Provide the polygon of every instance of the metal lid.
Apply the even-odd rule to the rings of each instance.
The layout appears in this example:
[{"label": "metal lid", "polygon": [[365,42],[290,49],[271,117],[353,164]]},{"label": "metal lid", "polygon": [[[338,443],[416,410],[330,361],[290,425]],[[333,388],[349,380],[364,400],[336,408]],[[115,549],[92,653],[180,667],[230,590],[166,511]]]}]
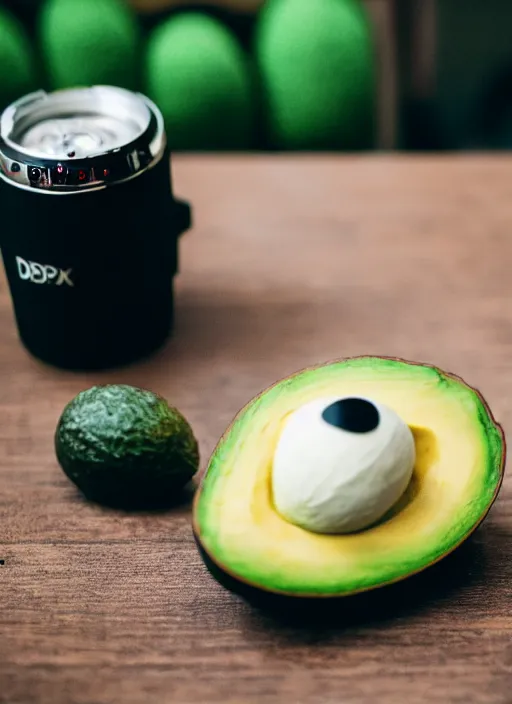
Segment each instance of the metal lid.
[{"label": "metal lid", "polygon": [[166,141],[161,112],[146,96],[115,87],[105,86],[94,86],[47,93],[42,90],[26,96],[7,107],[0,118],[0,177],[20,187],[55,193],[67,193],[101,188],[131,179],[157,163],[164,153]]}]

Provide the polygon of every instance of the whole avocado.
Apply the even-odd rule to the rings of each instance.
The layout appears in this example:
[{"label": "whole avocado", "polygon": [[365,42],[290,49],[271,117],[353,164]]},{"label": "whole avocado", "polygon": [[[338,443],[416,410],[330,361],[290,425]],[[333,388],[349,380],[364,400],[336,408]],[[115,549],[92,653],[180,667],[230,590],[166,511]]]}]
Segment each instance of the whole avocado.
[{"label": "whole avocado", "polygon": [[270,0],[264,6],[259,17],[255,38],[255,52],[266,104],[268,137],[275,148],[294,149],[353,149],[371,146],[373,140],[376,87],[374,49],[370,22],[360,0]]},{"label": "whole avocado", "polygon": [[251,74],[243,50],[232,33],[220,21],[205,13],[190,12],[173,15],[156,28],[149,38],[146,56],[146,83],[148,95],[157,103],[163,114],[171,148],[177,150],[227,150],[251,147],[253,124],[253,88]]},{"label": "whole avocado", "polygon": [[190,425],[181,413],[160,396],[148,390],[121,384],[92,387],[79,393],[65,408],[59,420],[55,435],[55,450],[61,468],[87,499],[102,504],[127,508],[171,504],[198,469],[199,457],[198,445]]},{"label": "whole avocado", "polygon": [[139,27],[134,13],[123,0],[47,0],[42,8],[39,23],[39,31],[42,54],[49,80],[53,89],[99,84],[114,85],[131,90],[137,86],[138,71],[137,66],[138,59],[137,52],[139,37]]}]

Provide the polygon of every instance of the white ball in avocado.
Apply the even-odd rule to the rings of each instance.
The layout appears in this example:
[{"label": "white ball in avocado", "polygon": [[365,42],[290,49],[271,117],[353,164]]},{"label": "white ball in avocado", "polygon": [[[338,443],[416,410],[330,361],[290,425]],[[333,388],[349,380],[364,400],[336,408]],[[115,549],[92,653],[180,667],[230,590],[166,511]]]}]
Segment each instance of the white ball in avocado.
[{"label": "white ball in avocado", "polygon": [[415,442],[410,428],[391,408],[366,398],[319,398],[302,406],[287,419],[274,454],[272,470],[272,489],[275,508],[289,522],[315,533],[338,534],[360,531],[374,524],[395,504],[405,491],[411,479],[415,461]]}]

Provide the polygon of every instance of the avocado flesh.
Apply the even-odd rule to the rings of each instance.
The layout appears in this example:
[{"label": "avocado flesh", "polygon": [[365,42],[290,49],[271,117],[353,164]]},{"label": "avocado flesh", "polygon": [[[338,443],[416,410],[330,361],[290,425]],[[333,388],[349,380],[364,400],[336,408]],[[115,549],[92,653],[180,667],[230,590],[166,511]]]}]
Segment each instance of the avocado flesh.
[{"label": "avocado flesh", "polygon": [[[214,451],[194,504],[194,533],[205,556],[231,577],[262,590],[296,596],[341,596],[367,590],[399,580],[420,571],[447,555],[469,536],[487,514],[501,485],[505,456],[505,438],[481,395],[458,378],[430,366],[379,357],[358,357],[302,371],[274,385],[243,408]],[[285,417],[303,404],[324,395],[362,395],[392,407],[410,426],[415,438],[417,456],[413,479],[406,493],[384,519],[371,528],[353,535],[316,535],[284,521],[272,506],[270,477],[273,452]]]}]

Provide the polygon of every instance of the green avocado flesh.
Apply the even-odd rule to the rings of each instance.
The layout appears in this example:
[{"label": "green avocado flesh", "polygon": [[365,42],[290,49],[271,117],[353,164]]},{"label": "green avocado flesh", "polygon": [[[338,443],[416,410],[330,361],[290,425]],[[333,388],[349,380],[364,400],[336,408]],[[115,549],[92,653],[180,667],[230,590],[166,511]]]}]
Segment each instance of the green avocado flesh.
[{"label": "green avocado flesh", "polygon": [[[268,388],[240,412],[215,449],[194,503],[194,533],[205,557],[231,579],[263,591],[294,596],[338,597],[371,589],[406,578],[438,561],[462,543],[485,517],[497,495],[502,480],[505,458],[505,438],[482,396],[459,378],[428,365],[380,357],[355,357],[304,370]],[[338,396],[363,396],[393,408],[411,428],[416,444],[416,461],[412,480],[406,492],[386,516],[371,528],[348,535],[325,535],[312,533],[289,523],[277,513],[272,503],[271,484],[272,456],[285,420],[291,412],[316,398]]]},{"label": "green avocado flesh", "polygon": [[107,385],[93,387],[78,394],[66,407],[60,418],[55,435],[56,454],[63,471],[88,499],[101,503],[124,506],[172,501],[173,496],[190,480],[197,470],[199,461],[198,444],[187,421],[177,409],[169,405],[166,400],[150,391],[126,385]]}]

